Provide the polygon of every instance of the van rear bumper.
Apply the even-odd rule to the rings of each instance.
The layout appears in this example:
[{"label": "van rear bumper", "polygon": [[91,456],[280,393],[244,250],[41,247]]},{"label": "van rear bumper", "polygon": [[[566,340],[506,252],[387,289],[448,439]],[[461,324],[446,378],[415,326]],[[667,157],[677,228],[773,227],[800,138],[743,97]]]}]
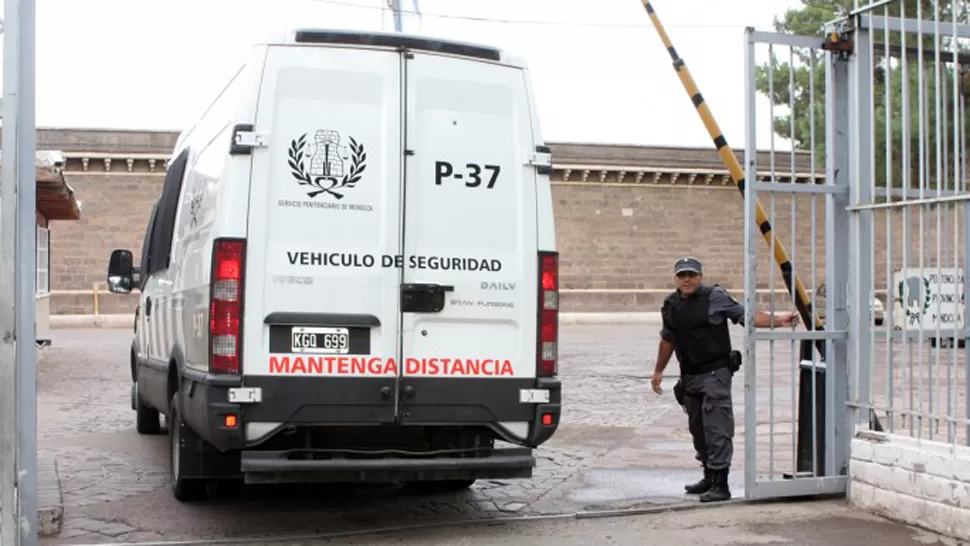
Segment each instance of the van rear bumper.
[{"label": "van rear bumper", "polygon": [[330,482],[420,481],[476,479],[531,478],[535,460],[530,449],[525,448],[490,449],[487,455],[475,457],[449,456],[390,456],[370,458],[352,458],[341,456],[321,456],[318,451],[310,450],[258,451],[243,451],[241,455],[241,468],[247,483]]},{"label": "van rear bumper", "polygon": [[[186,370],[183,374],[183,417],[209,443],[220,451],[244,449],[254,442],[245,433],[246,424],[251,422],[278,423],[298,426],[337,423],[344,425],[395,425],[394,400],[388,393],[398,387],[393,378],[306,378],[246,377],[223,377]],[[474,423],[485,425],[503,422],[520,422],[531,423],[528,435],[518,441],[506,440],[536,448],[550,439],[558,429],[561,412],[561,384],[558,378],[525,378],[510,380],[469,380],[442,385],[426,380],[415,380],[418,403],[425,391],[430,390],[436,398],[425,405],[412,405],[404,401],[401,406],[412,416],[403,420],[403,425]],[[261,389],[263,400],[256,405],[229,402],[229,389],[243,386]],[[522,404],[518,399],[519,389],[537,389],[549,391],[549,402],[540,404]],[[237,426],[225,426],[227,415],[237,415]],[[489,389],[499,381],[508,381],[504,388]]]}]

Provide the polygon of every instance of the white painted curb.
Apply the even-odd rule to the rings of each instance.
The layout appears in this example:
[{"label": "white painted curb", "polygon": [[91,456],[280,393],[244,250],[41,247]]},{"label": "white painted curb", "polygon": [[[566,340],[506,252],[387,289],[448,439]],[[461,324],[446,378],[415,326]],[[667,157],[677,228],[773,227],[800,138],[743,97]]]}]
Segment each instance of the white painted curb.
[{"label": "white painted curb", "polygon": [[603,324],[630,324],[661,323],[661,316],[659,312],[604,312],[596,313],[588,312],[586,313],[562,313],[560,316],[560,325]]},{"label": "white painted curb", "polygon": [[[661,323],[660,312],[589,312],[587,313],[564,313],[560,315],[560,325],[635,324]],[[134,316],[127,314],[113,314],[109,315],[50,315],[50,328],[98,328],[121,329],[133,329]]]},{"label": "white painted curb", "polygon": [[51,315],[49,323],[51,328],[116,328],[133,329],[134,325],[134,314],[114,314],[112,315]]}]

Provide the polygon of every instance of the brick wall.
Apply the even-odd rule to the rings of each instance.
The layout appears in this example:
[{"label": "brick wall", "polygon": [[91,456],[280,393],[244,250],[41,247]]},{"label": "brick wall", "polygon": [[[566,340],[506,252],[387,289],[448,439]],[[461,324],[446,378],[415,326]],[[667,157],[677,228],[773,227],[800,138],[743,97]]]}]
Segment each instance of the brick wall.
[{"label": "brick wall", "polygon": [[[554,193],[559,245],[562,252],[564,304],[572,309],[594,311],[622,310],[631,311],[656,311],[665,291],[673,287],[672,264],[681,255],[694,255],[704,263],[706,281],[719,283],[740,294],[744,287],[744,208],[740,193],[732,187],[673,186],[661,184],[656,185],[598,186],[564,184],[555,186]],[[757,248],[759,259],[759,286],[769,287],[771,271],[776,272],[775,287],[784,291],[784,284],[777,267],[768,261],[767,246],[761,241]],[[776,202],[776,228],[786,247],[790,247],[791,202],[780,197]],[[798,251],[804,257],[811,250],[810,201],[799,199],[799,220],[808,230],[800,233],[796,240]],[[818,276],[824,275],[824,207],[818,207],[816,241],[818,252]],[[611,290],[632,288],[643,291],[638,293],[583,292],[584,289]],[[807,264],[797,272],[801,275],[810,275]]]},{"label": "brick wall", "polygon": [[[126,174],[85,174],[69,173],[68,179],[83,207],[81,219],[76,221],[51,222],[51,289],[55,292],[52,303],[52,314],[74,313],[89,314],[93,309],[92,286],[104,283],[111,250],[118,248],[129,248],[135,253],[135,260],[139,259],[145,228],[152,205],[160,192],[164,177],[157,174],[130,175]],[[136,297],[101,293],[99,297],[99,313],[128,313],[134,309]],[[78,293],[61,294],[56,291],[74,291]]]},{"label": "brick wall", "polygon": [[[721,283],[741,297],[744,289],[743,198],[732,184],[706,183],[700,179],[689,185],[684,177],[674,180],[665,175],[640,182],[607,183],[563,181],[563,171],[556,169],[553,191],[558,243],[562,256],[563,308],[567,311],[656,311],[665,292],[672,288],[671,264],[680,255],[693,254],[705,262],[707,281]],[[139,254],[146,221],[153,201],[160,193],[165,168],[159,162],[154,173],[143,158],[130,166],[116,159],[107,171],[102,159],[91,159],[85,168],[78,156],[69,158],[67,179],[83,204],[81,221],[52,222],[52,289],[56,292],[52,300],[52,313],[92,313],[92,285],[104,281],[110,250],[127,247]],[[172,133],[128,132],[51,132],[44,135],[43,146],[65,150],[119,150],[131,154],[168,154],[176,136]],[[774,198],[774,229],[807,288],[811,283],[811,195],[799,195],[796,200],[797,234],[793,246],[791,236],[791,200],[780,194]],[[656,165],[664,156],[681,168],[689,164],[690,152],[652,151],[655,156],[633,157],[636,150],[623,148],[619,158],[605,152],[613,148],[590,146],[597,162]],[[759,289],[768,289],[773,271],[778,306],[792,308],[779,270],[763,238],[756,243]],[[815,218],[816,281],[821,282],[825,275],[825,198],[817,195]],[[885,213],[876,217],[876,287],[885,287]],[[134,297],[100,294],[99,313],[128,313],[134,308]],[[903,223],[897,214],[893,221],[894,265],[901,263]],[[915,251],[918,215],[910,215],[909,264],[919,264]],[[935,212],[924,218],[929,252],[936,251]],[[708,150],[692,151],[698,168],[709,169],[718,166]],[[579,155],[581,145],[565,145],[554,149],[554,159]],[[943,248],[953,249],[953,229],[963,230],[950,219],[943,220],[949,240],[941,239]],[[769,194],[758,196],[770,216],[772,203]]]},{"label": "brick wall", "polygon": [[164,158],[172,150],[177,134],[172,132],[140,131],[39,129],[37,136],[37,148],[63,151],[67,156],[66,177],[82,207],[80,221],[51,221],[51,314],[93,313],[94,304],[92,289],[95,284],[102,285],[98,300],[98,312],[104,314],[132,312],[137,301],[136,295],[116,295],[104,292],[104,284],[110,252],[116,248],[129,248],[135,252],[135,260],[139,258],[145,228],[152,204],[160,193],[164,177]]},{"label": "brick wall", "polygon": [[[563,307],[575,311],[657,311],[665,291],[673,288],[672,265],[677,256],[692,254],[704,262],[706,282],[723,284],[740,298],[744,290],[744,200],[736,188],[655,184],[612,186],[605,185],[557,184],[554,191],[558,243],[562,252]],[[806,289],[812,286],[812,197],[804,194],[795,198],[796,236],[792,242],[792,199],[785,195],[775,195],[773,231],[785,249]],[[891,215],[893,269],[902,265],[904,233],[910,233],[907,262],[910,267],[919,266],[919,214],[910,214],[907,227],[900,212]],[[756,245],[759,290],[770,290],[772,272],[776,291],[783,292],[775,298],[775,305],[794,306],[766,240],[759,236]],[[875,286],[881,290],[887,286],[887,212],[878,212],[875,218]],[[816,284],[824,282],[826,271],[825,199],[820,196],[815,198],[815,266]],[[940,254],[952,266],[955,254],[962,265],[963,240],[954,238],[954,230],[962,236],[962,223],[941,215]],[[923,218],[925,263],[935,265],[937,249],[936,213],[927,212]],[[758,197],[771,220],[772,197],[762,192]],[[758,300],[767,305],[767,293]],[[954,253],[954,239],[960,244]],[[848,245],[844,236],[838,243]],[[877,294],[885,304],[885,295]]]}]

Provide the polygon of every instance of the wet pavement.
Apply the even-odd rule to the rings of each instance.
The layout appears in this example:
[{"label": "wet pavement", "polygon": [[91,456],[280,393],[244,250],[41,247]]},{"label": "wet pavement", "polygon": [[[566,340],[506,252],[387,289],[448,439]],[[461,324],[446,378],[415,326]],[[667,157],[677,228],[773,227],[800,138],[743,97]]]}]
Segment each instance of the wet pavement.
[{"label": "wet pavement", "polygon": [[[505,519],[526,516],[573,514],[586,511],[669,506],[697,503],[683,493],[683,484],[700,476],[687,429],[687,418],[670,393],[678,367],[672,362],[661,397],[653,393],[649,385],[658,339],[656,325],[562,325],[561,373],[564,383],[562,426],[552,440],[535,452],[538,460],[533,479],[480,481],[467,493],[423,496],[390,487],[254,487],[239,495],[218,497],[197,505],[175,502],[167,486],[167,433],[150,436],[137,435],[129,399],[130,374],[127,358],[131,330],[57,330],[38,370],[38,443],[42,455],[56,457],[64,506],[63,526],[59,536],[43,539],[44,544],[78,544],[272,537],[358,531],[397,525]],[[788,472],[792,467],[792,427],[782,422],[793,406],[792,374],[777,373],[774,385],[768,384],[768,355],[758,356],[758,471]],[[735,497],[743,495],[744,447],[744,378],[736,375],[734,386],[737,429],[731,483]],[[775,363],[790,360],[777,343]],[[777,424],[772,434],[768,412],[772,409]],[[735,343],[741,343],[741,329],[734,329]],[[576,525],[558,520],[545,525]]]},{"label": "wet pavement", "polygon": [[506,522],[494,522],[455,526],[430,526],[333,538],[292,540],[272,539],[271,544],[299,546],[321,546],[325,545],[364,546],[444,545],[453,546],[506,546],[510,544],[562,546],[672,544],[689,544],[693,546],[822,546],[840,545],[867,546],[959,546],[963,544],[919,529],[883,520],[848,508],[840,501],[817,501],[808,503],[722,505],[716,508],[614,517],[561,518]]},{"label": "wet pavement", "polygon": [[[611,505],[648,496],[650,502],[657,504],[664,502],[674,503],[683,501],[683,484],[697,481],[698,477],[696,470],[644,469],[634,469],[589,469],[581,473],[581,486],[569,491],[566,495],[568,501],[581,505],[594,507]],[[739,482],[732,486],[732,494],[737,498],[743,498],[744,494],[743,483]]]}]

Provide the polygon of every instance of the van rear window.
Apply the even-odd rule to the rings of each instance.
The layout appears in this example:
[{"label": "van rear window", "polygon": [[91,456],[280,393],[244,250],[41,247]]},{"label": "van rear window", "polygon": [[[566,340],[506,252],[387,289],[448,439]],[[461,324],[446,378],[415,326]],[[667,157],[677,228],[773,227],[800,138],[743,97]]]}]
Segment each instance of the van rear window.
[{"label": "van rear window", "polygon": [[380,34],[339,32],[329,31],[306,31],[297,31],[295,39],[297,43],[328,43],[403,48],[438,52],[497,61],[501,59],[500,50],[493,48],[417,37]]}]

